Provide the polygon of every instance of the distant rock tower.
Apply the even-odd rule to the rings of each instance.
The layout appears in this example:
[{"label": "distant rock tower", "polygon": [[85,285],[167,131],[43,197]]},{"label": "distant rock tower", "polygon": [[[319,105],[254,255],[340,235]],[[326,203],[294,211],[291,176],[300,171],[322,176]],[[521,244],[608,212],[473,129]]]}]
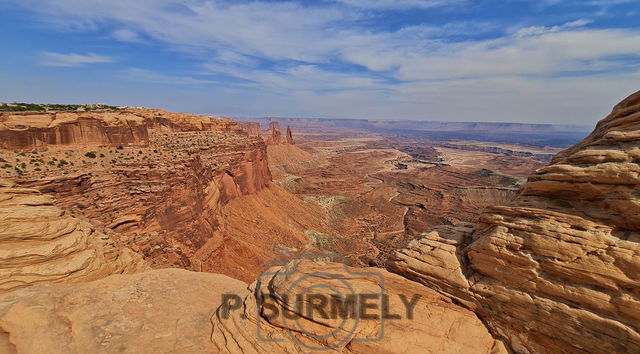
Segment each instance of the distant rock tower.
[{"label": "distant rock tower", "polygon": [[267,143],[267,144],[272,145],[277,145],[281,143],[282,134],[279,122],[275,121],[269,124]]},{"label": "distant rock tower", "polygon": [[292,131],[290,127],[291,126],[287,126],[286,139],[286,144],[291,144],[291,145],[295,144],[294,140],[292,136]]}]

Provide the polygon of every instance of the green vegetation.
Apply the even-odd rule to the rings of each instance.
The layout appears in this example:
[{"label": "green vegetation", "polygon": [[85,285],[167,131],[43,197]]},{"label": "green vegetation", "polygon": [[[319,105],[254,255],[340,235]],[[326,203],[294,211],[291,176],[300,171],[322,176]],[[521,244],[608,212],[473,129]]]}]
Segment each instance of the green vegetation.
[{"label": "green vegetation", "polygon": [[41,112],[46,112],[50,111],[57,112],[62,111],[66,112],[71,111],[84,111],[107,110],[119,110],[120,108],[103,104],[72,105],[66,104],[44,104],[22,103],[0,103],[0,112],[26,112],[30,111]]},{"label": "green vegetation", "polygon": [[95,152],[93,151],[89,151],[91,152],[87,152],[84,156],[90,158],[95,159],[97,156]]},{"label": "green vegetation", "polygon": [[58,168],[62,168],[64,166],[69,164],[68,162],[64,160],[60,160],[57,166]]}]

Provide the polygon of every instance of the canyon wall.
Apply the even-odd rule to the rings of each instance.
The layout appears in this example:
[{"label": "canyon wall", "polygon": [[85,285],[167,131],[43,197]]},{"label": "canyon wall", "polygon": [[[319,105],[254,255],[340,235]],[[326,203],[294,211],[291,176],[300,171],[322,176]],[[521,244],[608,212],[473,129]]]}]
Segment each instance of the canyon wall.
[{"label": "canyon wall", "polygon": [[601,353],[640,351],[640,215],[639,185],[640,91],[618,104],[610,115],[599,123],[594,132],[581,143],[558,154],[550,165],[535,172],[511,204],[491,208],[481,216],[477,224],[458,227],[441,227],[428,232],[394,255],[388,265],[393,271],[438,290],[477,313],[495,333],[508,341],[512,349],[519,353],[576,352]]},{"label": "canyon wall", "polygon": [[[28,168],[14,178],[21,186],[54,195],[57,206],[86,218],[99,230],[116,233],[114,238],[140,253],[156,267],[177,267],[200,270],[209,270],[207,263],[225,243],[222,219],[222,207],[235,198],[255,194],[266,188],[271,182],[266,145],[261,138],[248,136],[232,120],[144,109],[130,109],[126,111],[62,113],[45,113],[24,115],[4,116],[4,124],[30,126],[24,131],[11,130],[10,134],[29,138],[18,144],[16,139],[2,142],[12,150],[25,150],[30,151],[12,155],[11,161],[22,158]],[[52,140],[42,140],[39,134],[60,137]],[[116,130],[121,132],[118,139],[113,138]],[[47,150],[40,152],[29,152],[36,148]]]}]

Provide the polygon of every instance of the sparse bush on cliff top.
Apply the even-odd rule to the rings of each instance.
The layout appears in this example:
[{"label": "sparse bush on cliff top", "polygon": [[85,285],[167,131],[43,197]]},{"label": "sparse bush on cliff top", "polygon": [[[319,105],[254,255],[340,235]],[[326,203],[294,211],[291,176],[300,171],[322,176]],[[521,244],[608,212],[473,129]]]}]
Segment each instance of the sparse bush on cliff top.
[{"label": "sparse bush on cliff top", "polygon": [[95,159],[97,156],[95,152],[91,151],[89,152],[88,152],[83,156],[90,158]]},{"label": "sparse bush on cliff top", "polygon": [[80,111],[103,110],[119,110],[120,108],[103,104],[76,105],[66,104],[43,104],[21,103],[16,103],[8,104],[0,103],[0,112],[20,112],[33,111],[37,112],[52,111]]}]

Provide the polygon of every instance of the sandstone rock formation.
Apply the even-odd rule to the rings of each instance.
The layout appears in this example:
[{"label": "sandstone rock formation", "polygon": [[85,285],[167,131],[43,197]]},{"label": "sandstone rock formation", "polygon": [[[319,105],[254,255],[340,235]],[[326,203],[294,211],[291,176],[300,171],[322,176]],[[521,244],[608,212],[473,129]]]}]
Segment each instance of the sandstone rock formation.
[{"label": "sandstone rock formation", "polygon": [[35,286],[0,296],[0,353],[111,353],[115,352],[138,353],[209,353],[217,351],[210,338],[212,328],[211,317],[221,302],[222,294],[235,294],[244,291],[246,284],[222,275],[190,272],[176,269],[165,269],[130,275],[116,275],[93,282],[78,284],[58,284],[51,286]]},{"label": "sandstone rock formation", "polygon": [[[89,283],[35,286],[0,295],[0,351],[4,353],[130,352],[230,353],[287,352],[309,352],[314,348],[333,349],[329,352],[396,352],[409,351],[425,353],[460,352],[489,353],[506,353],[504,345],[492,337],[479,319],[471,312],[453,304],[450,300],[418,284],[381,270],[345,269],[342,264],[305,262],[272,269],[273,274],[247,288],[245,283],[218,274],[198,273],[175,269],[155,270],[132,275],[116,275]],[[300,277],[308,276],[296,284],[292,294],[320,283],[335,287],[336,291],[388,295],[388,312],[403,318],[385,320],[383,334],[379,319],[348,320],[340,326],[341,320],[321,320],[317,322],[302,317],[299,324],[307,332],[298,334],[295,322],[281,322],[281,318],[274,318],[268,323],[254,296],[272,295],[276,291],[286,291]],[[240,295],[245,300],[242,309],[232,309],[222,306],[224,295]],[[413,302],[412,319],[407,318],[400,295]],[[325,334],[338,328],[335,334],[319,341],[312,336]],[[380,314],[380,300],[377,308],[369,309],[368,314]],[[326,278],[317,272],[335,274],[337,279]],[[287,308],[292,305],[285,302],[277,305]],[[257,336],[258,325],[264,338]],[[309,294],[323,293],[312,289]],[[384,280],[384,291],[379,285]]]},{"label": "sandstone rock formation", "polygon": [[261,131],[260,124],[256,122],[238,122],[239,127],[246,133],[250,136],[254,136],[259,137],[261,136]]},{"label": "sandstone rock formation", "polygon": [[[13,152],[13,141],[7,142],[10,151],[0,151],[0,162],[15,161],[15,173],[11,176],[23,187],[34,188],[55,197],[57,206],[87,218],[98,230],[118,232],[117,240],[141,253],[155,267],[178,267],[190,269],[226,272],[229,268],[211,269],[213,264],[220,264],[215,258],[221,249],[233,250],[232,255],[252,253],[252,244],[231,247],[228,243],[234,241],[226,236],[223,220],[223,207],[234,198],[258,193],[270,184],[271,176],[267,159],[267,146],[261,138],[248,136],[231,120],[156,110],[129,108],[125,111],[67,113],[70,124],[78,124],[80,132],[88,132],[83,124],[90,121],[96,128],[97,134],[62,135],[62,140],[42,141],[28,130],[20,134],[32,137],[28,152]],[[137,123],[143,133],[118,140],[111,140],[110,125],[127,130],[134,124],[126,123],[125,118]],[[55,135],[54,126],[65,125],[56,121],[42,128],[42,132]],[[37,113],[40,119],[60,118],[63,113]],[[34,125],[34,121],[16,116],[21,124]],[[245,272],[247,277],[253,277],[257,269]],[[29,151],[37,146],[49,151]],[[115,148],[111,142],[119,144]]]},{"label": "sandstone rock formation", "polygon": [[112,146],[125,145],[146,146],[149,142],[150,129],[163,132],[188,131],[215,131],[240,129],[233,120],[188,114],[173,113],[160,110],[138,109],[129,109],[120,111],[66,112],[36,113],[32,112],[18,113],[0,113],[0,149],[27,151],[39,149],[44,150],[61,146],[80,145],[103,145]]},{"label": "sandstone rock formation", "polygon": [[[338,263],[317,263],[310,260],[293,261],[283,268],[275,267],[269,270],[243,293],[242,308],[233,312],[223,306],[218,309],[213,320],[214,327],[212,339],[220,353],[310,352],[316,350],[345,353],[382,353],[401,352],[440,353],[463,352],[486,353],[506,353],[504,345],[492,337],[482,323],[472,312],[455,305],[447,298],[423,286],[377,268],[364,269],[350,268]],[[358,320],[358,314],[352,312],[344,316],[337,312],[332,316],[329,304],[323,307],[327,313],[309,312],[307,306],[300,306],[296,303],[297,295],[304,295],[306,301],[321,303],[311,299],[315,294],[322,298],[331,294],[343,296],[363,294],[388,297],[387,307],[380,300],[366,312],[371,318],[364,316]],[[409,319],[400,295],[407,299],[417,301]],[[381,320],[384,308],[400,318]]]},{"label": "sandstone rock formation", "polygon": [[53,205],[54,199],[50,196],[41,194],[36,190],[16,187],[11,181],[0,179],[0,293],[36,284],[48,282],[77,282],[99,279],[112,274],[127,273],[143,270],[147,268],[139,255],[126,248],[119,248],[105,235],[94,231],[91,225],[69,216]]},{"label": "sandstone rock formation", "polygon": [[290,126],[287,126],[286,137],[286,144],[291,144],[291,145],[295,144],[292,134],[292,131]]},{"label": "sandstone rock formation", "polygon": [[268,145],[276,145],[281,143],[282,135],[282,133],[279,122],[275,121],[269,123],[268,136],[266,141]]},{"label": "sandstone rock formation", "polygon": [[389,269],[436,289],[476,312],[494,332],[508,341],[512,349],[519,353],[582,352],[596,353],[627,352],[640,352],[640,215],[638,162],[640,155],[637,142],[640,137],[640,92],[631,96],[615,107],[612,113],[598,124],[594,132],[581,143],[557,155],[549,166],[535,172],[513,202],[505,206],[494,207],[482,215],[476,225],[437,228],[411,243],[390,260]]}]

